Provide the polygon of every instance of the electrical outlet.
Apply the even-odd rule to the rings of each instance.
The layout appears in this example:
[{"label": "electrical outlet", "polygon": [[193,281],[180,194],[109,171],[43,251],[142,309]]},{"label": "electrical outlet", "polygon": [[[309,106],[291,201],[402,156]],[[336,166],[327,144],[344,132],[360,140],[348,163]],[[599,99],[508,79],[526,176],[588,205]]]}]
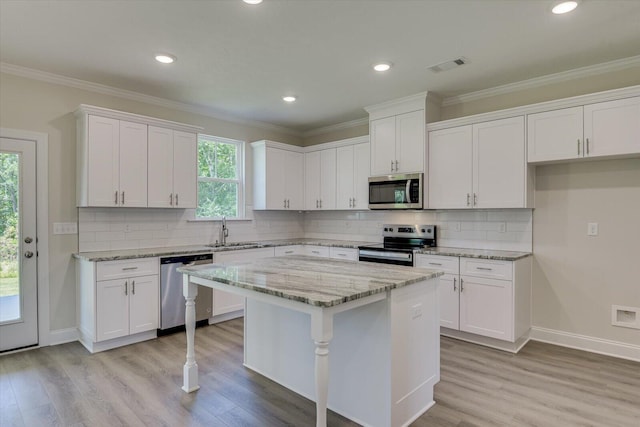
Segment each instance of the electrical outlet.
[{"label": "electrical outlet", "polygon": [[505,233],[506,231],[506,222],[500,222],[499,225],[499,230],[497,230],[501,233]]},{"label": "electrical outlet", "polygon": [[71,222],[67,223],[53,223],[53,234],[55,235],[70,234],[77,234],[77,223]]},{"label": "electrical outlet", "polygon": [[453,224],[453,230],[458,232],[461,231],[461,226],[460,222],[456,222],[454,223]]},{"label": "electrical outlet", "polygon": [[132,227],[131,224],[125,224],[124,228],[124,232],[131,232]]},{"label": "electrical outlet", "polygon": [[598,223],[588,223],[587,235],[590,236],[598,236]]}]

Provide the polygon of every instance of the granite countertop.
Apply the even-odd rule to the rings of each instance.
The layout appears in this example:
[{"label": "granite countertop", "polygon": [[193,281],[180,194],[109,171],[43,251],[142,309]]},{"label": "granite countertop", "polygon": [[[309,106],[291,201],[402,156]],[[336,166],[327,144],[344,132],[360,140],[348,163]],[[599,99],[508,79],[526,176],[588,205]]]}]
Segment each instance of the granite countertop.
[{"label": "granite countertop", "polygon": [[397,266],[312,257],[299,255],[260,259],[247,263],[232,263],[226,266],[214,265],[206,265],[178,268],[178,272],[201,278],[219,282],[320,307],[329,307],[411,284],[441,276],[443,272],[429,269]]},{"label": "granite countertop", "polygon": [[415,251],[417,254],[464,257],[471,258],[486,259],[510,261],[513,261],[533,255],[529,252],[506,251],[496,250],[473,249],[438,247],[426,248]]},{"label": "granite countertop", "polygon": [[95,262],[162,256],[166,256],[201,253],[209,253],[269,247],[296,245],[305,245],[350,248],[357,249],[358,246],[375,243],[373,242],[363,242],[323,239],[316,239],[298,238],[293,239],[247,242],[229,243],[225,246],[217,246],[199,245],[132,249],[120,250],[74,253],[73,256],[78,259]]}]

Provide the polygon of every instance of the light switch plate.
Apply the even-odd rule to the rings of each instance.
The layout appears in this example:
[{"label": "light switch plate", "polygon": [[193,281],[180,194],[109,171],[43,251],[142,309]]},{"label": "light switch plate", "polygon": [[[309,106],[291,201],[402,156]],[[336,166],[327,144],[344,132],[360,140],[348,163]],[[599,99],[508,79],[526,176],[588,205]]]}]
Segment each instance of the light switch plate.
[{"label": "light switch plate", "polygon": [[68,222],[70,223],[53,223],[53,234],[55,235],[70,234],[77,234],[77,223],[73,222]]},{"label": "light switch plate", "polygon": [[598,234],[598,223],[594,223],[588,223],[587,235],[590,236],[597,236]]}]

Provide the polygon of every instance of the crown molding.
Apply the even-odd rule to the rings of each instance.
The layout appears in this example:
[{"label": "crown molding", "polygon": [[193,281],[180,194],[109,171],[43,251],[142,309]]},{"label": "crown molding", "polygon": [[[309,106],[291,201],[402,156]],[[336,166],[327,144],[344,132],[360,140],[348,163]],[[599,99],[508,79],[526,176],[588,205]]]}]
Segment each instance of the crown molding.
[{"label": "crown molding", "polygon": [[262,122],[243,119],[217,111],[207,107],[175,101],[100,84],[43,71],[6,63],[0,61],[0,72],[17,76],[93,92],[140,102],[185,112],[197,114],[220,120],[241,124],[276,132],[302,137],[303,133],[284,127]]},{"label": "crown molding", "polygon": [[444,98],[441,105],[445,107],[510,93],[522,90],[536,88],[554,83],[558,83],[578,78],[587,77],[615,71],[623,70],[631,67],[640,66],[640,55],[608,62],[579,68],[508,84],[455,96]]},{"label": "crown molding", "polygon": [[303,133],[302,136],[306,138],[331,132],[352,128],[363,125],[368,125],[369,121],[369,117],[364,117],[366,118],[357,119],[349,121],[326,126],[310,130]]}]

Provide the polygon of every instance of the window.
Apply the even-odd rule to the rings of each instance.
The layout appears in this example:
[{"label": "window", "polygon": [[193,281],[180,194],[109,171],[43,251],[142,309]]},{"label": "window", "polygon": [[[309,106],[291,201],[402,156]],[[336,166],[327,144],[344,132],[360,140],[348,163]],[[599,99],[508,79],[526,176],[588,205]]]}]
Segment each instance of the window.
[{"label": "window", "polygon": [[196,210],[196,218],[244,217],[243,173],[243,154],[244,142],[235,140],[205,135],[198,135],[198,206]]}]

